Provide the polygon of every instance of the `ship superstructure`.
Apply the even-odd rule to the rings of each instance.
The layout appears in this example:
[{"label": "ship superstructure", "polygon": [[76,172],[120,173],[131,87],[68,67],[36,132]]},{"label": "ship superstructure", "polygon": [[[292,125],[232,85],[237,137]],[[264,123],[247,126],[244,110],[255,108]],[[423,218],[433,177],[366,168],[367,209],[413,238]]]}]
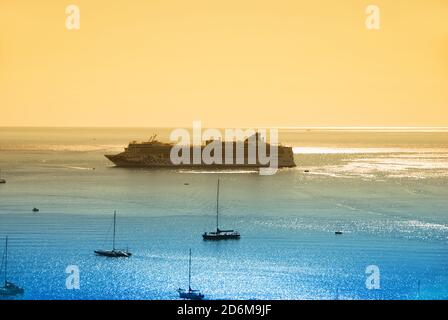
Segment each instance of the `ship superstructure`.
[{"label": "ship superstructure", "polygon": [[[171,159],[171,150],[175,145],[172,143],[166,143],[158,141],[155,136],[151,137],[148,141],[143,142],[131,141],[124,151],[115,155],[104,155],[117,166],[122,167],[185,167],[189,168],[194,167],[233,168],[253,168],[268,167],[269,165],[259,159],[258,154],[258,148],[263,147],[268,158],[270,156],[271,144],[267,143],[256,133],[254,139],[247,138],[243,141],[237,141],[227,142],[219,140],[209,140],[200,146],[189,146],[189,159],[183,163],[177,164],[173,163]],[[201,154],[210,143],[221,144],[222,156],[220,163],[207,164],[201,157],[199,163],[194,161],[194,155],[198,150]],[[278,161],[277,168],[288,167],[295,167],[292,148],[287,146],[277,145]],[[231,158],[226,155],[226,148],[232,147]],[[255,141],[256,147],[251,146],[252,141]],[[254,153],[256,157],[252,158]],[[195,151],[195,148],[200,149]],[[240,150],[243,152],[236,152]]]}]

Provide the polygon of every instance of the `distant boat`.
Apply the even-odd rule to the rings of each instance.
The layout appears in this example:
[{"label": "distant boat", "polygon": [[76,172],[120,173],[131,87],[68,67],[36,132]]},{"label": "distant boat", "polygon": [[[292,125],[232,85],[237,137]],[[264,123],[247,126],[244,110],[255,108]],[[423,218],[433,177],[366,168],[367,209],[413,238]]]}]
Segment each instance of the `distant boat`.
[{"label": "distant boat", "polygon": [[11,282],[7,281],[7,270],[8,248],[8,237],[6,237],[5,246],[5,250],[2,261],[2,266],[4,261],[4,273],[5,271],[4,280],[4,286],[0,287],[0,296],[13,296],[20,295],[24,293],[24,289],[15,284]]},{"label": "distant boat", "polygon": [[96,250],[94,251],[97,255],[109,257],[129,257],[133,254],[127,250],[120,249],[116,249],[115,246],[116,226],[116,211],[114,211],[114,215],[113,234],[113,243],[112,250]]},{"label": "distant boat", "polygon": [[0,184],[5,184],[6,182],[6,180],[1,178],[1,169],[0,172]]},{"label": "distant boat", "polygon": [[335,235],[341,235],[344,233],[341,231],[335,231]]},{"label": "distant boat", "polygon": [[237,231],[231,230],[220,230],[219,227],[219,188],[220,182],[218,178],[217,192],[216,213],[216,231],[208,232],[204,232],[202,236],[204,240],[220,240],[235,239],[239,239],[241,234]]},{"label": "distant boat", "polygon": [[39,212],[39,209],[35,207],[31,210],[34,212]]},{"label": "distant boat", "polygon": [[179,297],[182,299],[197,300],[201,300],[205,297],[204,296],[200,291],[201,290],[193,290],[191,287],[191,248],[189,251],[189,271],[188,286],[188,290],[182,289],[180,288],[176,291],[179,293]]}]

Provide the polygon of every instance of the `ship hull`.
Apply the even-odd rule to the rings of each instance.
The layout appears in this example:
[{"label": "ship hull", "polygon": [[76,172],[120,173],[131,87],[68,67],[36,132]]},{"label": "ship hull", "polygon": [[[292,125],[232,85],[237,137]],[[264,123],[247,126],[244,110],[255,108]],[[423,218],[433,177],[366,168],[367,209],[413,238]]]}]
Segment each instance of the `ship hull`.
[{"label": "ship hull", "polygon": [[220,240],[235,240],[240,239],[240,235],[203,235],[203,240],[217,241]]},{"label": "ship hull", "polygon": [[[252,164],[203,164],[205,163],[197,164],[174,164],[169,161],[163,161],[157,162],[151,161],[147,161],[144,159],[127,159],[118,155],[105,155],[105,157],[111,161],[116,167],[133,168],[164,168],[187,169],[192,169],[196,168],[207,169],[249,169],[268,168],[270,165]],[[279,163],[277,168],[289,168],[296,167],[296,165],[293,161],[286,163]]]},{"label": "ship hull", "polygon": [[196,300],[202,300],[204,299],[204,295],[200,293],[192,292],[183,292],[179,291],[179,296],[181,299]]},{"label": "ship hull", "polygon": [[95,250],[94,252],[96,255],[110,257],[115,257],[113,258],[120,257],[130,257],[132,254],[130,252],[119,250]]}]

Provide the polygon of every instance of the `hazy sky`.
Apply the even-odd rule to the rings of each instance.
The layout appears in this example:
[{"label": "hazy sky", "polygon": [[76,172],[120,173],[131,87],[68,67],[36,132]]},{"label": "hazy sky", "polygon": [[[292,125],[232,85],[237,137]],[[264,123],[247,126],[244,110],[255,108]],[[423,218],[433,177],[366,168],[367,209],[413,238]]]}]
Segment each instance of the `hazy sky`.
[{"label": "hazy sky", "polygon": [[[448,0],[346,0],[342,1],[326,0],[133,0],[69,0],[0,0],[0,126],[190,126],[193,120],[202,120],[203,125],[213,127],[258,126],[448,126]],[[74,3],[80,7],[81,30],[67,30],[65,26],[65,6]],[[379,5],[381,17],[380,30],[368,30],[365,25],[367,4]]]}]

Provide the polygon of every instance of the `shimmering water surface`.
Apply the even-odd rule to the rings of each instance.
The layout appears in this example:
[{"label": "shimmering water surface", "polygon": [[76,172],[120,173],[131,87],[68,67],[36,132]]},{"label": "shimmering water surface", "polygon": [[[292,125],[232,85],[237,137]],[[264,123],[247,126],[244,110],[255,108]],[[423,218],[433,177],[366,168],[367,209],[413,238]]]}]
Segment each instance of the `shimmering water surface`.
[{"label": "shimmering water surface", "polygon": [[[128,141],[147,138],[156,130],[165,140],[169,133],[167,129],[22,129],[0,128],[0,168],[6,184],[0,186],[0,237],[10,236],[8,279],[26,288],[23,299],[177,299],[176,288],[188,286],[188,248],[193,252],[192,286],[203,291],[209,299],[448,299],[448,132],[364,132],[316,130],[283,130],[280,135],[281,141],[294,147],[297,168],[281,170],[274,176],[261,176],[252,171],[153,170],[116,168],[102,155],[120,151]],[[204,242],[200,233],[214,229],[216,181],[221,178],[221,226],[239,230],[243,236],[238,241]],[[111,238],[113,210],[118,211],[117,246],[130,249],[134,255],[128,259],[111,259],[95,256],[92,250],[111,248]],[[76,264],[80,270],[80,290],[67,290],[65,267]],[[376,264],[380,270],[380,290],[367,290],[365,268]],[[334,235],[335,230],[345,231],[342,236]],[[31,213],[33,207],[39,207],[40,213]]]}]

